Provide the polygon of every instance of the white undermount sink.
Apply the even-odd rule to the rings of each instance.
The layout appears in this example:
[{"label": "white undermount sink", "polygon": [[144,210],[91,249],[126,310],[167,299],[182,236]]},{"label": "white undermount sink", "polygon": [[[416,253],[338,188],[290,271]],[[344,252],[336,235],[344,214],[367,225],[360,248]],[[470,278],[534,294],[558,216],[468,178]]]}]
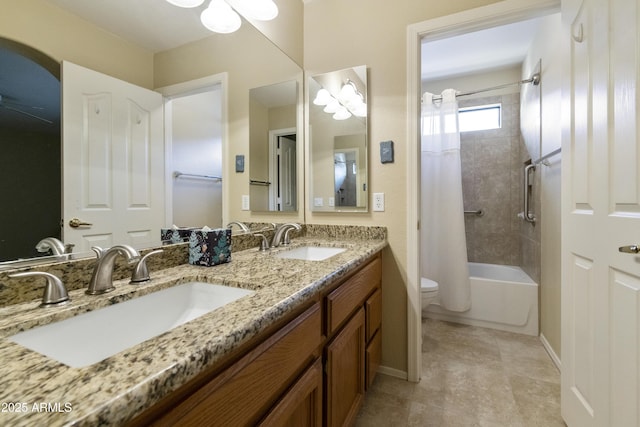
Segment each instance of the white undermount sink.
[{"label": "white undermount sink", "polygon": [[192,282],[175,286],[148,294],[137,298],[19,333],[8,339],[67,365],[76,368],[90,365],[197,318],[255,291],[200,282]]},{"label": "white undermount sink", "polygon": [[329,247],[303,246],[281,252],[279,252],[276,256],[280,258],[289,259],[295,259],[311,261],[322,261],[347,250],[343,248]]}]

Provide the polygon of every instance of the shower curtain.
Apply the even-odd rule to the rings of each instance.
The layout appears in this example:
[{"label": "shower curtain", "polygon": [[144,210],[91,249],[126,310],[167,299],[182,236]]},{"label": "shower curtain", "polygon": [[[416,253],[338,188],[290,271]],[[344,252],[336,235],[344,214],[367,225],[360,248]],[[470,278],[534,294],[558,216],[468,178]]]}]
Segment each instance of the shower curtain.
[{"label": "shower curtain", "polygon": [[466,311],[471,307],[469,272],[468,268],[463,205],[460,148],[460,136],[458,126],[458,107],[454,89],[447,89],[442,94],[442,102],[434,103],[432,93],[423,94],[422,111],[421,171],[421,276],[437,281],[439,285],[439,303],[443,308],[453,311]]}]

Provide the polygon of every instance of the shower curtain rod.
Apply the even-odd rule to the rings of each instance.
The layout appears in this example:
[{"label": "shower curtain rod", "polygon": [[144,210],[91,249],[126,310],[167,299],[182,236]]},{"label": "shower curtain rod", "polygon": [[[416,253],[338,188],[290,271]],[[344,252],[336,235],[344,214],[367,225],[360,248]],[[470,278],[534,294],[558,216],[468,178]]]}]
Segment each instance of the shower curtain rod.
[{"label": "shower curtain rod", "polygon": [[[540,74],[536,72],[531,78],[522,80],[517,82],[500,85],[473,91],[463,92],[457,92],[456,97],[472,95],[485,92],[501,89],[517,85],[532,83],[536,86],[540,84]],[[437,101],[442,100],[442,95],[432,96],[432,101]]]}]

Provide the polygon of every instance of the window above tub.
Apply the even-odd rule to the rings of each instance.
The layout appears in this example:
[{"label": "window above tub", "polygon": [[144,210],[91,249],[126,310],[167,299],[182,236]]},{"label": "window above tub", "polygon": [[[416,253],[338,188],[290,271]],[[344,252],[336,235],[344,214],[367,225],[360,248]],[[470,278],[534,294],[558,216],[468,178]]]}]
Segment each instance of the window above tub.
[{"label": "window above tub", "polygon": [[497,129],[501,128],[502,104],[498,103],[496,104],[491,104],[459,108],[459,128],[460,132],[467,132],[484,130]]}]

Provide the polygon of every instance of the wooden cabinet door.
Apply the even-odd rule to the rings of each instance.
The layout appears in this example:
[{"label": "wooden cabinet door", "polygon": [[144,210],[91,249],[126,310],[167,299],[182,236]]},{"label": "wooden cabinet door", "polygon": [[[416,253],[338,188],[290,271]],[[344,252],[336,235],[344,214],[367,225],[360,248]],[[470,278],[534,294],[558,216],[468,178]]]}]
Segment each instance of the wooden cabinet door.
[{"label": "wooden cabinet door", "polygon": [[365,318],[364,309],[360,308],[351,319],[326,348],[326,408],[327,426],[347,426],[352,425],[362,404],[364,395],[365,375]]},{"label": "wooden cabinet door", "polygon": [[263,427],[322,427],[322,386],[323,382],[322,371],[322,362],[319,357],[314,364],[309,367],[276,405],[263,421],[259,425]]}]

